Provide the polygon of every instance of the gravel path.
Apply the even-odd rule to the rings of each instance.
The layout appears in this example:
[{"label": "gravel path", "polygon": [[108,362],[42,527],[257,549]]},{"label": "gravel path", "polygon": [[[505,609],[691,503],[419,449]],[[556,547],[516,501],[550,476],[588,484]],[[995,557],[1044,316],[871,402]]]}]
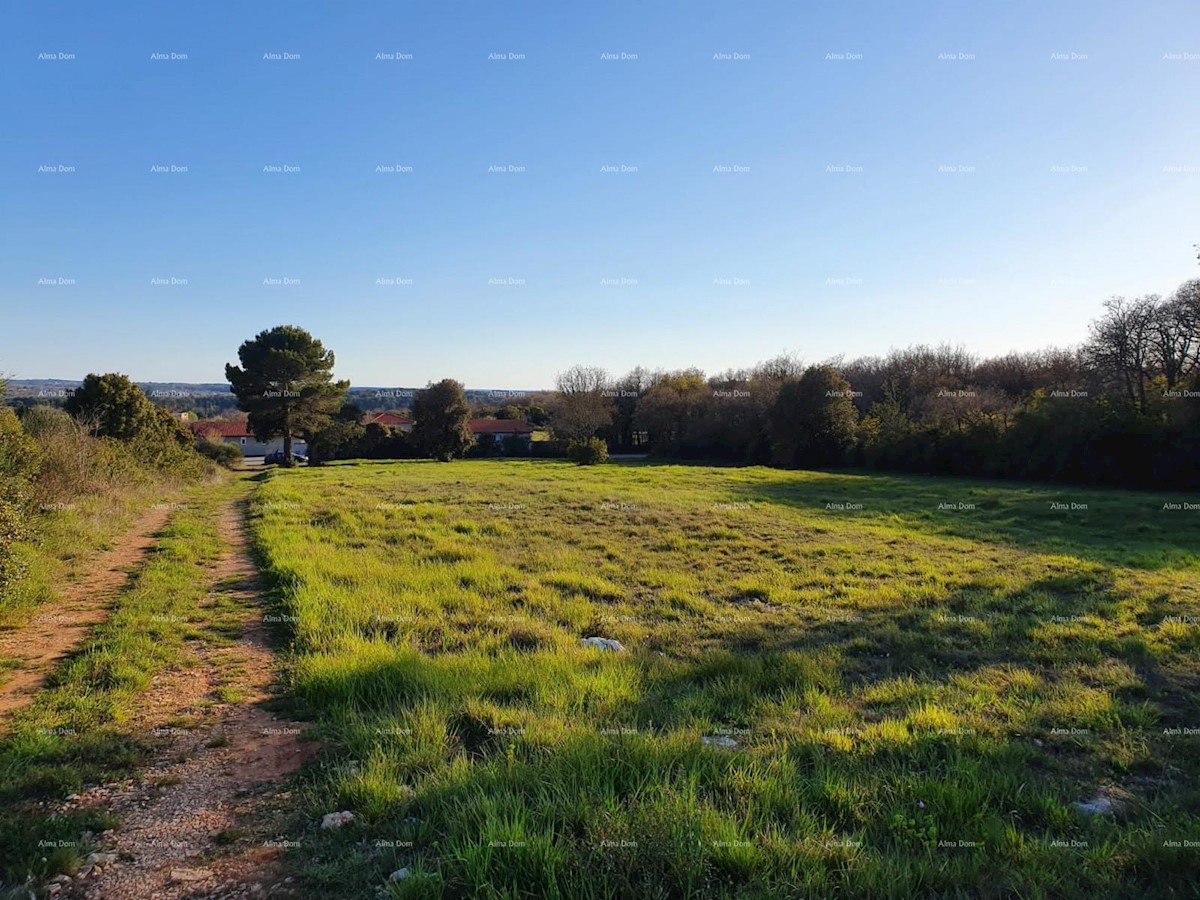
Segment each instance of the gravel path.
[{"label": "gravel path", "polygon": [[[274,662],[259,606],[258,574],[248,552],[241,503],[231,503],[223,510],[220,526],[229,551],[209,573],[212,581],[208,602],[234,598],[245,611],[242,635],[232,646],[197,644],[191,649],[196,665],[159,676],[148,694],[137,725],[164,740],[153,764],[136,781],[98,787],[68,801],[69,805],[97,805],[114,813],[120,825],[98,837],[100,848],[74,879],[50,886],[53,895],[93,900],[271,897],[300,896],[278,862],[289,843],[285,835],[270,834],[289,798],[278,790],[280,779],[298,769],[315,752],[316,744],[301,740],[302,724],[276,717],[261,704],[272,697]],[[235,702],[213,702],[215,696],[226,696]]]}]

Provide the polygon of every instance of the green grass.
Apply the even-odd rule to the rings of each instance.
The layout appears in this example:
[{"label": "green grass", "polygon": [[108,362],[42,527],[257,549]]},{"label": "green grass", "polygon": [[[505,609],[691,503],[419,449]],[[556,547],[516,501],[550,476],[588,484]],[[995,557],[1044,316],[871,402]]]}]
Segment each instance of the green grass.
[{"label": "green grass", "polygon": [[[310,770],[298,819],[309,828],[295,862],[312,896],[365,896],[401,865],[415,874],[389,890],[407,897],[1193,897],[1200,858],[1200,737],[1168,729],[1200,729],[1200,512],[1163,510],[1163,504],[1197,498],[941,479],[784,472],[769,469],[633,464],[580,468],[559,462],[498,461],[358,463],[270,474],[252,500],[252,523],[279,604],[272,617],[290,649],[291,689],[325,741],[323,761]],[[1087,816],[1072,806],[1104,789],[1124,792],[1126,803],[1116,816]],[[335,833],[311,827],[324,812],[353,809],[357,822]],[[580,645],[591,634],[620,639],[628,653],[604,653]],[[703,736],[731,737],[737,749],[706,745]]]},{"label": "green grass", "polygon": [[246,490],[245,484],[232,480],[193,492],[176,508],[152,550],[106,620],[91,632],[85,644],[56,669],[48,684],[31,705],[10,714],[0,725],[0,886],[72,871],[87,852],[80,839],[84,831],[114,827],[102,813],[47,814],[41,803],[135,772],[152,747],[152,738],[140,732],[133,721],[138,702],[156,674],[187,663],[187,641],[224,642],[239,612],[226,602],[201,607],[209,584],[204,571],[225,549],[216,529],[216,514],[222,503]]}]

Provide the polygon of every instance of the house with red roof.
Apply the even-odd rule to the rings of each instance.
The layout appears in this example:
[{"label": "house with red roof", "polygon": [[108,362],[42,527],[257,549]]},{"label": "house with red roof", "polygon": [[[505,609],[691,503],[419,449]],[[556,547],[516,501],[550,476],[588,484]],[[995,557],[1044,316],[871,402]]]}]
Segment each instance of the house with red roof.
[{"label": "house with red roof", "polygon": [[[245,422],[209,421],[191,422],[191,429],[197,438],[207,438],[212,441],[235,444],[240,447],[245,457],[264,456],[274,452],[283,452],[283,437],[277,437],[265,442],[260,441],[249,431]],[[307,454],[307,443],[301,438],[293,437],[292,452],[302,456]]]},{"label": "house with red roof", "polygon": [[394,428],[404,432],[411,432],[414,424],[413,420],[394,412],[380,412],[376,413],[366,413],[363,417],[363,426],[377,424],[385,427]]},{"label": "house with red roof", "polygon": [[512,438],[521,439],[527,444],[531,441],[533,429],[524,421],[519,419],[506,419],[483,418],[469,420],[468,425],[477,443],[485,435],[492,435],[498,443],[502,443],[507,439]]}]

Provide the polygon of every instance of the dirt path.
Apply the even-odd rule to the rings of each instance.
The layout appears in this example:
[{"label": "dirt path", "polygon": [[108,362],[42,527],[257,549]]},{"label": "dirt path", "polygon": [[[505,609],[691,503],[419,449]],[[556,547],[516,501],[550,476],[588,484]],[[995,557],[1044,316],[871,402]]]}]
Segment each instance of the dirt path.
[{"label": "dirt path", "polygon": [[290,878],[276,864],[289,842],[270,833],[289,799],[273,783],[298,769],[315,751],[316,744],[300,740],[303,724],[278,718],[261,705],[272,697],[274,661],[263,622],[257,571],[248,553],[241,503],[229,503],[223,510],[219,528],[229,551],[209,573],[213,583],[205,604],[238,604],[242,634],[232,643],[196,642],[190,646],[191,667],[162,674],[148,693],[136,726],[164,739],[153,763],[136,781],[98,787],[71,801],[71,806],[97,806],[113,812],[120,824],[100,837],[100,848],[76,878],[50,890],[59,897],[93,898],[97,900],[266,897],[294,896]]},{"label": "dirt path", "polygon": [[53,604],[53,608],[37,614],[25,624],[0,634],[0,656],[16,659],[18,664],[0,683],[0,717],[30,702],[44,684],[46,678],[59,661],[82,643],[93,626],[107,617],[110,605],[128,581],[130,572],[138,566],[168,520],[172,509],[171,504],[162,503],[151,507],[143,513],[128,532],[117,540],[113,548],[99,555],[81,579],[64,587],[61,601]]}]

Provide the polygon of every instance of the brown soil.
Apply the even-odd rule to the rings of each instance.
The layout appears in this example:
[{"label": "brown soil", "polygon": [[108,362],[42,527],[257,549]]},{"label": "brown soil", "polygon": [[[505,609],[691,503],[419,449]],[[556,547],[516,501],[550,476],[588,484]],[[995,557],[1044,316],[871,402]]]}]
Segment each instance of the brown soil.
[{"label": "brown soil", "polygon": [[230,503],[222,513],[220,529],[229,551],[212,569],[208,603],[235,601],[243,612],[241,637],[229,644],[198,642],[190,646],[191,667],[162,674],[149,691],[134,727],[163,741],[152,765],[135,781],[101,786],[69,801],[70,806],[97,806],[113,812],[120,825],[100,836],[97,856],[73,879],[50,891],[60,897],[123,900],[127,898],[216,898],[300,896],[278,861],[289,843],[273,831],[283,817],[288,796],[273,783],[296,770],[315,753],[316,744],[301,740],[302,724],[277,717],[262,705],[272,697],[274,661],[258,604],[260,593],[257,572],[249,555],[240,504]]},{"label": "brown soil", "polygon": [[30,702],[43,685],[47,676],[63,658],[81,644],[92,627],[107,617],[112,602],[127,583],[130,572],[138,566],[170,515],[170,504],[158,504],[145,511],[127,533],[119,539],[113,548],[100,554],[81,579],[62,588],[62,600],[54,604],[53,609],[37,613],[30,621],[0,635],[0,656],[15,660],[15,666],[0,685],[0,717]]}]

